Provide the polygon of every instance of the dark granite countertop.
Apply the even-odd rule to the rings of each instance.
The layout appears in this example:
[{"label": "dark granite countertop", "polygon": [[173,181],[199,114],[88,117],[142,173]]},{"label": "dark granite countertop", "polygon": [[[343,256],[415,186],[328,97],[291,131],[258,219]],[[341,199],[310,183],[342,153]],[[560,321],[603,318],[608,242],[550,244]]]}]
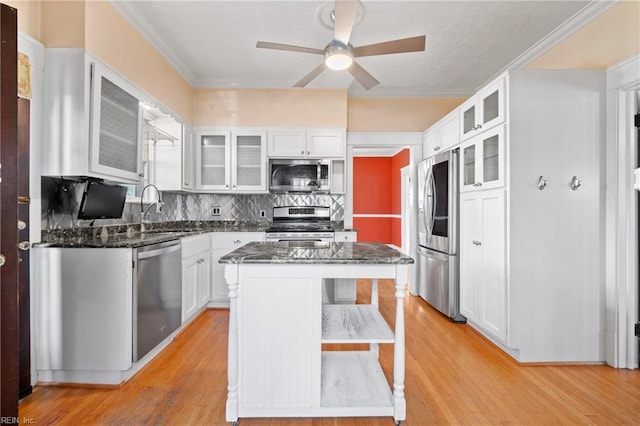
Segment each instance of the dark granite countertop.
[{"label": "dark granite countertop", "polygon": [[231,252],[220,258],[219,263],[242,264],[263,264],[267,263],[274,264],[413,264],[414,259],[381,243],[333,242],[251,242]]},{"label": "dark granite countertop", "polygon": [[93,228],[89,227],[52,230],[43,231],[41,242],[35,243],[33,247],[86,248],[132,248],[179,239],[188,235],[195,235],[200,233],[217,232],[263,232],[271,223],[266,221],[178,221],[176,222],[161,222],[145,223],[143,229],[137,224],[111,225]]}]

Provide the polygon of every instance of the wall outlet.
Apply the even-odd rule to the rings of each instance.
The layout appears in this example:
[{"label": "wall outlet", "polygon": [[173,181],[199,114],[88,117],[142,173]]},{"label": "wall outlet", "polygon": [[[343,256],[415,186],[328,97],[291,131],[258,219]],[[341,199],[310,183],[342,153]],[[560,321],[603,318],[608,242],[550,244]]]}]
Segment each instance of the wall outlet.
[{"label": "wall outlet", "polygon": [[266,211],[264,210],[260,210],[259,214],[260,216],[260,218],[266,218]]},{"label": "wall outlet", "polygon": [[221,207],[217,206],[212,208],[212,216],[221,216]]}]

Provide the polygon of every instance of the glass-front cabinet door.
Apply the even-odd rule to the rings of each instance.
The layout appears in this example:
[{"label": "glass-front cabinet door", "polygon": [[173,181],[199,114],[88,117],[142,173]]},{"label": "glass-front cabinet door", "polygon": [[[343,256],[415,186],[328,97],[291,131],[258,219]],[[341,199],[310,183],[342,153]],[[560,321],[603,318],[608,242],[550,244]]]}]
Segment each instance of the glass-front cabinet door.
[{"label": "glass-front cabinet door", "polygon": [[110,72],[102,64],[92,63],[93,72],[92,81],[92,105],[90,171],[111,176],[137,184],[141,176],[142,168],[142,132],[143,116],[140,105],[140,94],[124,79]]},{"label": "glass-front cabinet door", "polygon": [[232,162],[232,190],[236,191],[267,191],[266,170],[266,132],[257,131],[253,132],[248,132],[244,131],[232,133],[232,151],[234,160]]},{"label": "glass-front cabinet door", "polygon": [[465,142],[461,146],[461,183],[460,192],[500,187],[504,185],[504,124],[489,130]]},{"label": "glass-front cabinet door", "polygon": [[501,79],[488,86],[471,98],[466,101],[460,108],[460,136],[461,140],[467,139],[475,136],[503,122],[504,120],[505,99],[504,94],[505,80]]},{"label": "glass-front cabinet door", "polygon": [[504,92],[505,79],[501,79],[490,85],[485,88],[477,94],[479,114],[477,120],[480,127],[479,131],[487,130],[496,125],[504,121],[504,109],[505,107]]},{"label": "glass-front cabinet door", "polygon": [[231,173],[229,168],[231,157],[230,131],[220,131],[218,132],[208,132],[204,133],[200,132],[197,134],[196,165],[196,180],[198,189],[228,191],[231,187]]}]

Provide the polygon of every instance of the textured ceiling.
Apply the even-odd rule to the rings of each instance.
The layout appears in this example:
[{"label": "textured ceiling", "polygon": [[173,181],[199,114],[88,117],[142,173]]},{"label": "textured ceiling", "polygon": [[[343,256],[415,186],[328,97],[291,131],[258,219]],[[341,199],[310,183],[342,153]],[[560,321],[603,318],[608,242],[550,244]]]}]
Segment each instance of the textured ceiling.
[{"label": "textured ceiling", "polygon": [[[309,84],[309,88],[349,88],[349,96],[467,96],[559,27],[566,28],[595,4],[587,1],[396,1],[361,0],[364,13],[352,33],[351,45],[358,46],[426,34],[426,52],[408,53],[358,58],[358,62],[382,84],[366,92],[346,71],[326,71]],[[305,1],[174,1],[126,0],[113,2],[119,9],[167,58],[190,83],[197,87],[218,88],[289,88],[321,62],[322,56],[310,54],[255,48],[257,40],[323,49],[333,36],[333,31],[320,24],[317,16],[333,8],[333,2]]]}]

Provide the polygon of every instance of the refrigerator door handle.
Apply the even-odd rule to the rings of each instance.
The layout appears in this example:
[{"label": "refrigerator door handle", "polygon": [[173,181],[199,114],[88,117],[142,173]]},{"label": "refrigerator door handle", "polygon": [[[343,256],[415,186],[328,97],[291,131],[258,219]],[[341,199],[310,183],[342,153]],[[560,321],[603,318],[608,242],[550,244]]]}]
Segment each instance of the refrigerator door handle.
[{"label": "refrigerator door handle", "polygon": [[433,235],[433,231],[435,224],[436,202],[437,198],[436,187],[434,178],[433,173],[433,169],[430,168],[428,178],[428,187],[430,187],[432,196],[431,197],[431,202],[429,216],[429,222],[430,222],[427,226],[428,231],[430,236]]},{"label": "refrigerator door handle", "polygon": [[431,230],[429,226],[429,220],[430,222],[429,215],[431,214],[431,210],[428,195],[428,190],[430,183],[430,169],[427,174],[423,191],[423,201],[424,205],[422,206],[424,211],[423,218],[426,232],[428,238],[431,234]]}]

